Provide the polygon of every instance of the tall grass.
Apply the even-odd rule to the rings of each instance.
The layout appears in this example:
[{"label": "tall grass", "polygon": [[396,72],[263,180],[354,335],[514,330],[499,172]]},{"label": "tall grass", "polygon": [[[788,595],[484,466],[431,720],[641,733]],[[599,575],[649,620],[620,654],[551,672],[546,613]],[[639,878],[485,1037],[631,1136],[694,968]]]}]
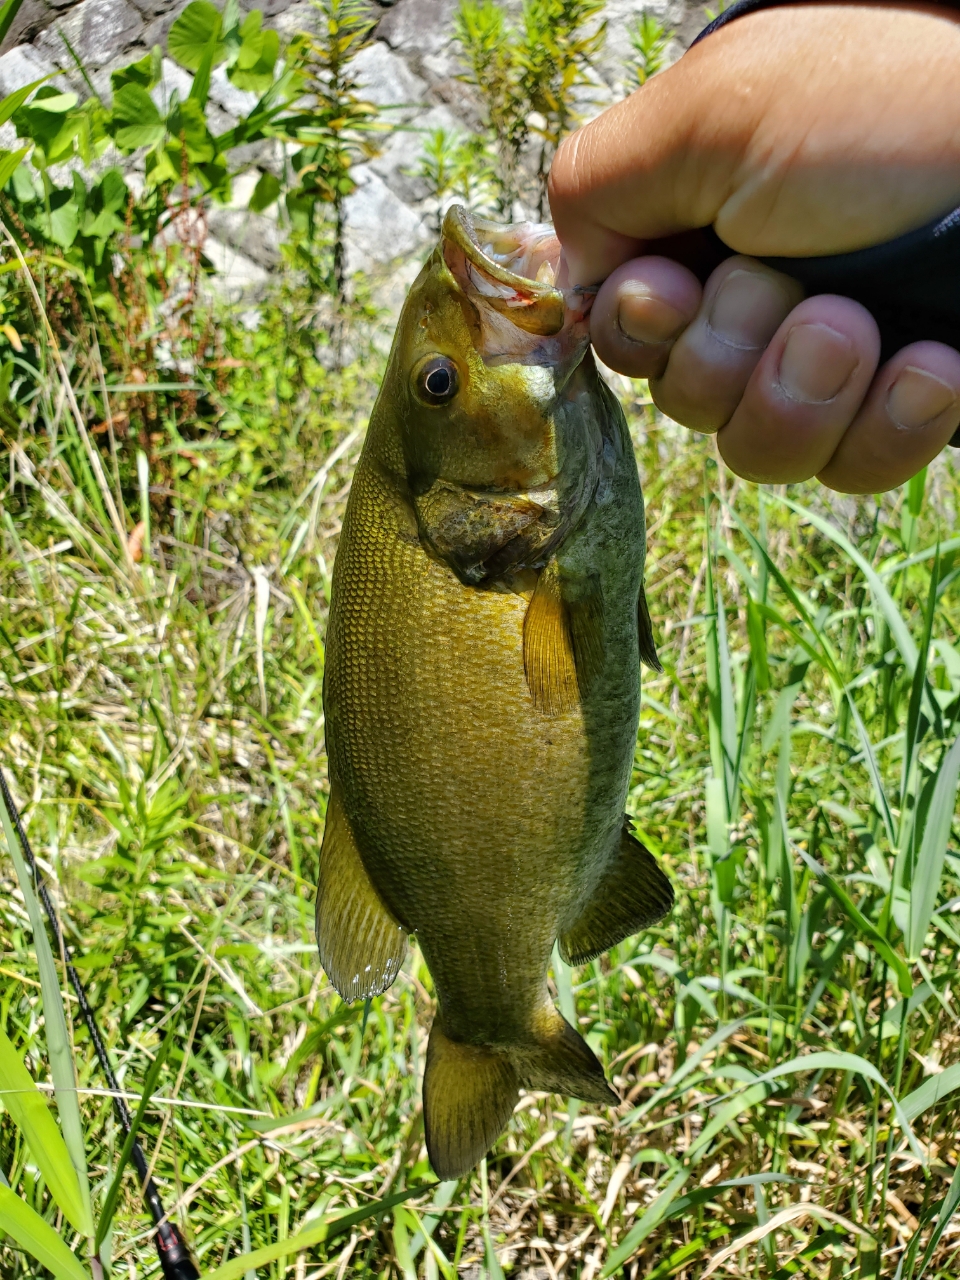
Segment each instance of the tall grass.
[{"label": "tall grass", "polygon": [[[767,492],[731,479],[716,463],[712,445],[657,418],[638,386],[621,386],[634,424],[650,519],[648,592],[666,671],[646,684],[629,811],[678,886],[677,908],[663,924],[579,971],[555,964],[557,998],[600,1054],[625,1101],[615,1113],[540,1094],[525,1094],[509,1130],[479,1169],[459,1183],[434,1183],[424,1150],[418,1085],[434,998],[428,974],[414,947],[394,988],[365,1007],[345,1008],[317,968],[311,901],[326,801],[321,680],[330,565],[376,368],[333,375],[345,396],[336,428],[306,416],[298,428],[316,447],[295,488],[261,484],[225,513],[215,490],[167,469],[157,485],[147,456],[121,485],[107,434],[89,427],[106,417],[101,379],[77,353],[57,350],[47,336],[28,420],[3,427],[9,470],[0,508],[0,755],[63,913],[65,932],[97,1007],[133,1111],[147,1092],[140,1134],[167,1205],[213,1276],[493,1276],[772,1276],[943,1278],[957,1273],[960,1061],[954,982],[960,945],[956,795],[960,709],[958,473],[946,457],[908,491],[878,500],[837,500],[809,485]],[[83,1160],[95,1223],[116,1200],[100,1256],[113,1276],[156,1274],[148,1222],[129,1171],[114,1188],[123,1140],[63,981],[64,1035],[77,1075]],[[56,1007],[25,888],[6,858],[0,938],[0,1025],[40,1087],[64,1091],[51,1059]],[[12,1190],[82,1259],[82,1236],[10,1107],[0,1122],[0,1167]],[[35,1277],[38,1265],[9,1235],[0,1245],[0,1273]]]}]

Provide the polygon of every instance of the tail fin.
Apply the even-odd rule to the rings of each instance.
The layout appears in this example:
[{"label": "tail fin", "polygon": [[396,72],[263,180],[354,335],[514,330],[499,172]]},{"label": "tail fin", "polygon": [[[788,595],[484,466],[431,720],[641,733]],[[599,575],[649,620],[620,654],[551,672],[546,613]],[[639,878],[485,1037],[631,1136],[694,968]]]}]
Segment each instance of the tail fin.
[{"label": "tail fin", "polygon": [[486,1153],[506,1126],[518,1098],[519,1083],[516,1071],[508,1055],[496,1049],[450,1041],[435,1020],[429,1038],[423,1089],[424,1123],[427,1148],[431,1164],[438,1177],[444,1180],[458,1178],[470,1170]]},{"label": "tail fin", "polygon": [[603,1105],[616,1106],[620,1100],[606,1080],[602,1066],[584,1039],[551,1005],[542,1011],[536,1031],[538,1044],[513,1054],[523,1086],[533,1089],[556,1093]]}]

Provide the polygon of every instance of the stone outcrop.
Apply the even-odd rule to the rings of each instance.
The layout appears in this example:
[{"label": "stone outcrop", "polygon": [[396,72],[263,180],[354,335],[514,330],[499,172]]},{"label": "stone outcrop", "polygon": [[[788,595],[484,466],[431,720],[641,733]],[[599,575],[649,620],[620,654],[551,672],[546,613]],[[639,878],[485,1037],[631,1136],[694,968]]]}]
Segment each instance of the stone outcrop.
[{"label": "stone outcrop", "polygon": [[[425,205],[426,185],[415,173],[425,133],[437,128],[466,131],[477,125],[477,105],[461,77],[462,67],[454,34],[454,15],[458,0],[370,0],[378,21],[375,40],[354,61],[366,97],[381,108],[386,128],[377,156],[356,168],[357,189],[346,201],[348,270],[414,262],[435,233],[435,212]],[[97,93],[109,97],[109,74],[163,41],[186,0],[26,0],[0,49],[0,97],[42,76],[59,71],[54,83],[68,84],[83,97],[90,90],[76,62],[80,61]],[[273,216],[251,213],[245,208],[257,176],[254,166],[278,162],[268,143],[250,152],[251,176],[237,181],[232,207],[211,210],[207,251],[228,293],[247,293],[262,288],[280,261],[281,232]],[[604,11],[608,35],[591,84],[580,93],[582,114],[589,116],[622,95],[630,50],[627,29],[645,9],[673,28],[681,48],[704,23],[703,10],[683,0],[609,0]],[[317,13],[311,4],[286,0],[241,0],[241,9],[261,8],[265,22],[286,37],[312,26]],[[252,104],[254,96],[234,88],[221,69],[212,77],[211,96],[217,116],[214,126],[225,129]],[[161,106],[175,87],[185,96],[193,78],[167,58],[155,97]],[[393,288],[403,293],[410,271],[392,272]]]}]

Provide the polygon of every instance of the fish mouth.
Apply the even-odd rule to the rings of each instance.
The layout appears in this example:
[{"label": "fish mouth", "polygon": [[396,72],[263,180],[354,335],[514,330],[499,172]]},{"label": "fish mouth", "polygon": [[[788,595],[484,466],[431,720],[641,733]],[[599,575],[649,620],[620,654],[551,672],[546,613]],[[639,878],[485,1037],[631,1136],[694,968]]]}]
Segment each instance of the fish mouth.
[{"label": "fish mouth", "polygon": [[463,206],[453,205],[446,211],[442,228],[442,253],[447,266],[468,296],[508,319],[514,326],[531,334],[549,337],[587,318],[596,290],[566,288],[566,267],[559,241],[551,225],[525,222],[506,226],[473,217]]}]

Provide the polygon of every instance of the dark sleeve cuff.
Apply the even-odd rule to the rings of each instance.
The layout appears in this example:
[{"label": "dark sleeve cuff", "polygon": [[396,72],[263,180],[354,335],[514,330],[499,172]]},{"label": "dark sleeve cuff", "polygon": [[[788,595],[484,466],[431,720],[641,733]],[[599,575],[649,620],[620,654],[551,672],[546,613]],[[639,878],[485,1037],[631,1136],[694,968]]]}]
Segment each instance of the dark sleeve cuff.
[{"label": "dark sleeve cuff", "polygon": [[[857,300],[873,314],[880,328],[883,360],[910,343],[921,340],[936,340],[960,350],[960,208],[924,226],[885,243],[850,253],[818,257],[759,259],[768,265],[799,280],[808,294],[836,293]],[[785,2],[781,0],[741,0],[723,12],[701,32],[694,44],[738,17]],[[960,448],[960,429],[949,443]],[[960,3],[943,6],[958,9]],[[733,251],[722,246],[727,256]]]}]

